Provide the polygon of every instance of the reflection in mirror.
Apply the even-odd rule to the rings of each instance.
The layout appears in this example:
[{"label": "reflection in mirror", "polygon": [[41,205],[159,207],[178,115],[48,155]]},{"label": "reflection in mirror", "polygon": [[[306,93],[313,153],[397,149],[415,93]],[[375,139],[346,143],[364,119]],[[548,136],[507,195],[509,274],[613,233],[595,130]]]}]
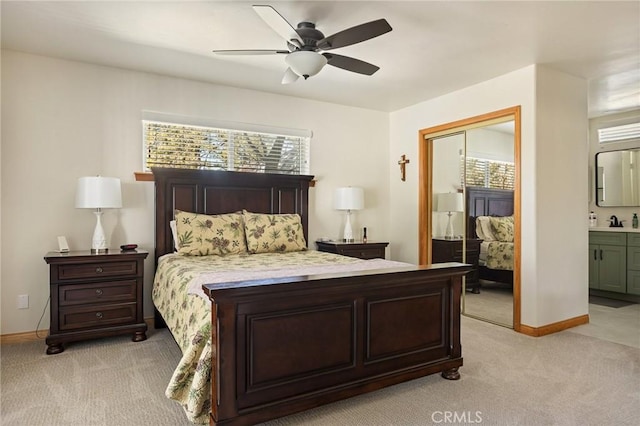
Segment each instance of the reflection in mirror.
[{"label": "reflection in mirror", "polygon": [[596,170],[596,204],[601,207],[640,206],[640,169],[638,165],[640,162],[640,149],[625,150],[602,152],[598,153],[595,158]]},{"label": "reflection in mirror", "polygon": [[[464,279],[465,287],[462,309],[465,315],[509,327],[513,327],[513,222],[515,169],[514,164],[514,120],[489,125],[438,137],[432,139],[433,159],[432,195],[432,263],[457,261],[471,264],[474,268]],[[454,207],[454,199],[464,200],[464,209]],[[501,234],[492,230],[491,221],[505,233]],[[454,214],[460,209],[463,213]]]},{"label": "reflection in mirror", "polygon": [[[464,133],[459,133],[435,139],[433,143],[433,179],[432,186],[433,198],[432,237],[444,239],[447,234],[449,218],[447,210],[443,210],[444,200],[450,198],[445,194],[457,194],[461,189],[460,185],[461,173],[459,166],[461,155],[464,149]],[[464,235],[464,214],[457,213],[451,216],[451,226],[450,235],[459,239]]]},{"label": "reflection in mirror", "polygon": [[467,285],[471,290],[464,293],[464,314],[509,327],[513,327],[513,306],[514,228],[513,224],[515,167],[514,142],[514,120],[506,122],[468,130],[466,137],[466,157],[464,161],[464,175],[462,179],[466,197],[466,229],[467,251],[470,260],[472,255],[470,251],[475,245],[479,251],[477,263],[478,273],[476,286]]}]

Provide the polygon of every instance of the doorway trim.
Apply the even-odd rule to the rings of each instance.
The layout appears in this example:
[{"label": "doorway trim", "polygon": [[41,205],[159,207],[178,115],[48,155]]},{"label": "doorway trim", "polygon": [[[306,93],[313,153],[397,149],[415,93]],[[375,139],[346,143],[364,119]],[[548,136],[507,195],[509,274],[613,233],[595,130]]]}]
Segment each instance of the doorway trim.
[{"label": "doorway trim", "polygon": [[419,211],[418,215],[419,227],[419,264],[424,265],[430,264],[432,257],[432,233],[433,167],[433,138],[467,130],[488,124],[492,121],[513,117],[514,121],[514,152],[515,172],[514,195],[514,266],[513,289],[513,329],[518,332],[522,332],[521,319],[521,193],[521,105],[504,109],[436,126],[419,130]]}]

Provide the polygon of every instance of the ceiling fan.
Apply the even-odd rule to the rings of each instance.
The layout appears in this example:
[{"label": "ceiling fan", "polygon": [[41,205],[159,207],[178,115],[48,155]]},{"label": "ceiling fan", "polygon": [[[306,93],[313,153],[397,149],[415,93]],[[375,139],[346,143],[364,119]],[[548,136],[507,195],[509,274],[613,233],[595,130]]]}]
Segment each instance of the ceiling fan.
[{"label": "ceiling fan", "polygon": [[315,28],[315,24],[310,22],[300,22],[295,28],[272,7],[268,5],[254,5],[253,8],[260,17],[277,33],[287,41],[287,50],[213,50],[216,55],[261,55],[284,54],[288,67],[282,80],[282,84],[294,83],[300,76],[306,79],[316,74],[327,64],[346,70],[370,76],[379,70],[378,66],[351,57],[325,52],[334,49],[351,45],[365,41],[391,31],[391,27],[385,19],[376,20],[346,29],[327,37],[320,31]]}]

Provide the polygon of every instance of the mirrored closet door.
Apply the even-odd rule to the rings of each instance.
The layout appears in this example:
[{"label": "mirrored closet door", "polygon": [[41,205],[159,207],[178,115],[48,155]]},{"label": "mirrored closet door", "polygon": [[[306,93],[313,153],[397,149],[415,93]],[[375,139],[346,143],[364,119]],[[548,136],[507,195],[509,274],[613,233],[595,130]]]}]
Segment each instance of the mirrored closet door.
[{"label": "mirrored closet door", "polygon": [[429,191],[422,191],[430,196],[426,222],[430,225],[424,228],[430,232],[430,238],[421,238],[422,243],[431,245],[421,252],[421,261],[430,253],[431,263],[459,261],[473,265],[473,270],[465,278],[461,312],[465,315],[508,327],[514,327],[514,306],[515,233],[516,150],[514,117],[508,115],[486,121],[425,136],[426,150],[424,166],[429,170],[423,177],[428,181]]}]

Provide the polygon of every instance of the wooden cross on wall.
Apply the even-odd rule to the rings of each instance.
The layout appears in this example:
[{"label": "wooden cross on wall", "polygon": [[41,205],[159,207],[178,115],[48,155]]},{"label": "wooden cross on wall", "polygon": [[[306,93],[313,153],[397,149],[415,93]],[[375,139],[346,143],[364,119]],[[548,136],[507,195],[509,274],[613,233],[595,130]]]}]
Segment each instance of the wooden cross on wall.
[{"label": "wooden cross on wall", "polygon": [[400,166],[401,176],[401,180],[404,181],[406,180],[406,164],[410,163],[410,159],[407,159],[405,154],[403,154],[400,161],[398,161],[398,165]]}]

